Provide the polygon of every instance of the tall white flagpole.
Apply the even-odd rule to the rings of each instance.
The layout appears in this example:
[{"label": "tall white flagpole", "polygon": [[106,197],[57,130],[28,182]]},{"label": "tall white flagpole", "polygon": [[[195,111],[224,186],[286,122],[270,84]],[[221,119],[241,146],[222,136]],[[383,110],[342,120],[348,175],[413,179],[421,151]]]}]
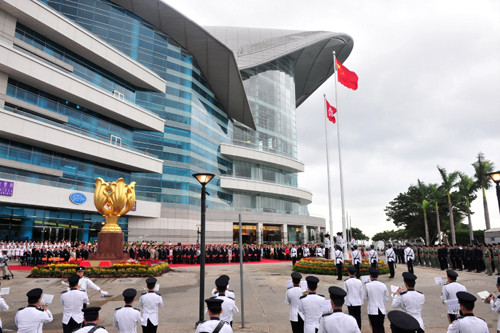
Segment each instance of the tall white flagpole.
[{"label": "tall white flagpole", "polygon": [[[333,240],[333,226],[332,211],[331,194],[330,183],[331,185],[330,176],[329,151],[328,146],[327,123],[328,125],[327,112],[326,95],[324,93],[324,100],[325,110],[324,114],[325,118],[325,135],[326,151],[327,171],[328,189],[329,211],[329,219],[330,239],[332,244],[334,243]],[[330,248],[330,256],[331,256],[333,252],[333,248]]]},{"label": "tall white flagpole", "polygon": [[[333,51],[333,64],[335,67],[335,71],[334,75],[335,79],[335,105],[337,109],[337,129],[338,147],[339,161],[340,183],[341,197],[342,219],[342,230],[343,234],[344,242],[347,243],[346,234],[346,226],[345,207],[344,200],[343,177],[342,167],[341,150],[340,127],[340,121],[339,117],[340,113],[338,107],[337,83],[338,79],[337,80],[338,71],[336,59],[335,51]],[[344,251],[344,256],[347,257],[347,246],[345,246]]]}]

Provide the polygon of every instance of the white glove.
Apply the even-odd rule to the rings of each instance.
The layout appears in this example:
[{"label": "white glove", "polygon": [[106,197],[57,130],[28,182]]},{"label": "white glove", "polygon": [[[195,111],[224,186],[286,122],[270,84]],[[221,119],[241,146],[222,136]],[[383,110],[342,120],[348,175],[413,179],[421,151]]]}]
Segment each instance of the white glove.
[{"label": "white glove", "polygon": [[108,292],[100,290],[102,291],[99,293],[101,293],[101,297],[104,297],[108,295]]}]

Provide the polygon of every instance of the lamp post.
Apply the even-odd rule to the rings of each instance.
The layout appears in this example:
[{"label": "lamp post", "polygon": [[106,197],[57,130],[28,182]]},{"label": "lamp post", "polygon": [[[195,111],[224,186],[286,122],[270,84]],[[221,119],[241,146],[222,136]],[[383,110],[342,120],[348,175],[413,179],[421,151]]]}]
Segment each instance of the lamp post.
[{"label": "lamp post", "polygon": [[210,173],[198,173],[193,175],[199,182],[202,186],[201,199],[201,231],[200,233],[201,237],[200,270],[200,283],[199,306],[199,322],[202,322],[204,319],[204,293],[205,271],[205,262],[206,258],[205,243],[205,223],[206,201],[206,186],[211,180],[215,175]]},{"label": "lamp post", "polygon": [[488,173],[487,175],[495,182],[496,186],[496,190],[498,202],[499,209],[500,211],[500,169],[499,171]]}]

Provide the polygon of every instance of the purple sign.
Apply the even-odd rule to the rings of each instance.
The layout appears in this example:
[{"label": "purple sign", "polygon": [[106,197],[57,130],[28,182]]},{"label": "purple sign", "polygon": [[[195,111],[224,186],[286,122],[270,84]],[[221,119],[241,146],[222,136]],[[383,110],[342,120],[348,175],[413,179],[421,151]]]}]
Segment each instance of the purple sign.
[{"label": "purple sign", "polygon": [[5,196],[13,196],[14,182],[12,182],[0,180],[0,195]]}]

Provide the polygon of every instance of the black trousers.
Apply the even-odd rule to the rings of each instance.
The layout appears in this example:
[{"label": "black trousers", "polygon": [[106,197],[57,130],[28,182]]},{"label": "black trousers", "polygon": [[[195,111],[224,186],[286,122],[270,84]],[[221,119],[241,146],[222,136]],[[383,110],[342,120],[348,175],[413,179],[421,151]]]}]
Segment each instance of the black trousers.
[{"label": "black trousers", "polygon": [[408,271],[408,272],[413,273],[414,273],[413,266],[413,261],[412,259],[408,259],[407,263]]},{"label": "black trousers", "polygon": [[377,263],[378,262],[374,261],[372,262],[371,263],[371,267],[376,268],[377,268]]},{"label": "black trousers", "polygon": [[158,326],[153,325],[149,319],[148,318],[147,325],[148,326],[142,326],[142,332],[145,333],[156,333],[157,331]]},{"label": "black trousers", "polygon": [[452,314],[448,314],[449,322],[451,323],[456,320],[457,316],[458,315]]},{"label": "black trousers", "polygon": [[330,259],[329,256],[330,248],[325,248],[325,257],[326,259]]},{"label": "black trousers", "polygon": [[361,275],[360,274],[360,264],[358,263],[359,264],[355,264],[354,266],[356,270],[356,278],[358,278],[359,279]]},{"label": "black trousers", "polygon": [[381,313],[380,309],[378,315],[368,315],[369,319],[372,329],[372,333],[385,333],[384,324],[385,315]]},{"label": "black trousers", "polygon": [[82,327],[82,323],[78,323],[72,318],[71,317],[68,323],[69,324],[63,324],[63,333],[70,333]]},{"label": "black trousers", "polygon": [[336,264],[337,274],[337,280],[342,280],[343,266],[343,265],[341,262],[340,264]]},{"label": "black trousers", "polygon": [[361,331],[361,306],[347,306],[349,315],[353,316],[356,320],[359,328]]},{"label": "black trousers", "polygon": [[298,316],[298,322],[290,321],[291,323],[292,329],[292,333],[303,333],[304,331],[304,322],[300,316]]},{"label": "black trousers", "polygon": [[395,275],[394,262],[388,262],[388,264],[390,272],[390,278],[394,278]]}]

